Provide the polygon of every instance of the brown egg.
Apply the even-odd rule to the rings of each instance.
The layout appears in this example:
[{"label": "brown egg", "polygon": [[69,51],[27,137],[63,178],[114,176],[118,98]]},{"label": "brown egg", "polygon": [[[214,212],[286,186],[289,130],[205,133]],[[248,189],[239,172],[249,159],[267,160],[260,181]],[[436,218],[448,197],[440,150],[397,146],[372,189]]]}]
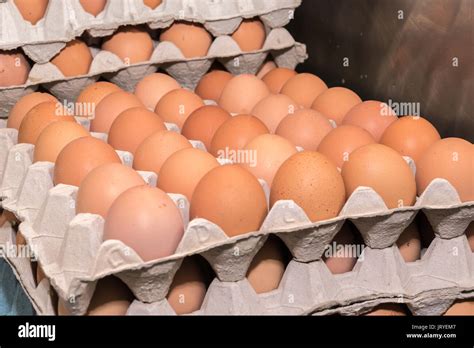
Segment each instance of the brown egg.
[{"label": "brown egg", "polygon": [[[75,112],[77,116],[81,116],[88,117],[94,116],[96,107],[103,98],[112,93],[116,92],[121,91],[121,88],[114,84],[109,82],[104,81],[100,81],[92,84],[85,88],[79,95],[76,100],[76,105],[78,105],[80,109]],[[76,110],[78,107],[76,106]]]},{"label": "brown egg", "polygon": [[285,83],[291,78],[297,74],[295,70],[279,67],[271,70],[262,77],[262,81],[267,85],[271,93],[278,94],[281,90]]},{"label": "brown egg", "polygon": [[230,237],[258,230],[266,217],[268,208],[264,191],[257,179],[246,170],[237,165],[225,165],[216,167],[207,173],[201,180],[195,189],[191,202],[190,209],[190,219],[203,218],[212,222],[221,227],[226,234]]},{"label": "brown egg", "polygon": [[444,316],[473,316],[474,314],[474,301],[472,300],[458,300],[453,303],[453,304],[444,314]]},{"label": "brown egg", "polygon": [[57,157],[54,169],[54,185],[63,184],[79,186],[87,174],[95,168],[106,163],[121,163],[120,158],[111,146],[96,138],[88,136],[76,139],[67,144],[61,151]]},{"label": "brown egg", "polygon": [[94,16],[96,16],[103,11],[107,2],[107,0],[79,0],[80,3],[84,10]]},{"label": "brown egg", "polygon": [[194,110],[189,116],[184,123],[181,132],[182,135],[191,140],[201,140],[208,150],[211,148],[211,142],[214,135],[217,130],[223,123],[231,118],[231,115],[226,111],[218,106],[210,105],[206,105]]},{"label": "brown egg", "polygon": [[239,46],[243,52],[253,51],[258,50],[262,48],[266,38],[265,29],[263,23],[258,19],[244,19],[241,23],[237,29],[232,35],[232,37]]},{"label": "brown egg", "polygon": [[110,207],[114,200],[123,192],[132,187],[146,184],[140,175],[133,169],[124,165],[115,163],[107,163],[96,167],[87,174],[82,181],[77,194],[76,207],[76,213],[87,213],[98,214],[105,218]]},{"label": "brown egg", "polygon": [[469,244],[472,252],[474,252],[474,222],[471,222],[465,232]]},{"label": "brown egg", "polygon": [[52,122],[61,121],[70,121],[75,122],[75,118],[67,114],[67,110],[64,109],[60,103],[53,101],[46,102],[43,102],[35,106],[29,111],[27,112],[20,125],[18,133],[18,143],[26,143],[35,144],[40,134],[44,128]]},{"label": "brown egg", "polygon": [[94,132],[99,132],[108,133],[113,122],[118,116],[122,112],[130,108],[137,107],[143,107],[143,105],[139,99],[133,94],[123,91],[117,91],[109,94],[102,99],[95,108],[95,117],[91,121],[90,130]]},{"label": "brown egg", "polygon": [[294,76],[287,80],[281,89],[280,93],[284,94],[288,96],[294,100],[297,104],[306,108],[310,108],[314,100],[323,92],[328,89],[327,85],[320,78],[315,75],[308,73],[302,73]]},{"label": "brown egg", "polygon": [[149,8],[154,9],[159,6],[162,2],[162,0],[143,0],[144,5],[148,6]]},{"label": "brown egg", "polygon": [[336,235],[331,243],[329,244],[331,253],[327,257],[325,251],[324,257],[324,261],[327,267],[332,274],[340,274],[352,271],[357,261],[357,255],[348,252],[347,250],[357,250],[353,248],[355,246],[356,242],[353,231],[348,223],[345,223],[341,229]]},{"label": "brown egg", "polygon": [[357,126],[366,129],[374,138],[378,143],[387,127],[398,119],[395,112],[386,104],[378,101],[364,101],[350,109],[343,119],[342,124],[347,124]]},{"label": "brown egg", "polygon": [[473,183],[474,173],[474,145],[467,141],[459,138],[446,138],[438,141],[431,145],[417,161],[416,182],[419,196],[435,178],[443,178],[450,182],[452,186],[456,189],[462,202],[474,201],[474,187]]},{"label": "brown egg", "polygon": [[[0,210],[0,227],[4,226],[8,221],[12,226],[17,224],[19,221],[14,214],[14,213],[1,209]],[[26,242],[20,232],[17,232],[16,239],[16,244],[20,245],[19,240],[24,241],[23,245],[27,243]]]},{"label": "brown egg", "polygon": [[342,168],[344,162],[348,160],[351,153],[356,149],[362,146],[375,143],[375,140],[369,132],[362,128],[350,125],[342,125],[332,130],[323,138],[316,150],[329,158],[337,167]]},{"label": "brown egg", "polygon": [[278,200],[292,200],[304,210],[310,220],[314,222],[329,219],[337,216],[345,203],[345,196],[344,183],[340,174],[335,165],[323,155],[313,151],[304,151],[295,154],[288,158],[280,167],[273,180],[270,197],[270,205],[273,206]]},{"label": "brown egg", "polygon": [[257,77],[261,79],[268,73],[272,70],[278,67],[277,66],[273,61],[266,61],[260,68],[256,75]]},{"label": "brown egg", "polygon": [[200,97],[191,91],[183,88],[179,88],[166,93],[159,101],[156,106],[154,111],[166,122],[172,123],[176,124],[181,129],[186,120],[193,111],[205,105]]},{"label": "brown egg", "polygon": [[294,114],[297,109],[300,109],[293,100],[287,96],[283,94],[271,94],[259,101],[252,110],[250,113],[260,119],[267,127],[271,133],[274,133],[280,122],[289,114]]},{"label": "brown egg", "polygon": [[277,171],[284,161],[297,152],[296,147],[289,141],[284,138],[277,135],[267,134],[262,134],[251,140],[243,149],[248,153],[252,153],[255,155],[249,157],[254,159],[240,163],[243,167],[253,174],[257,179],[264,179],[269,186],[271,186],[275,175]]},{"label": "brown egg", "polygon": [[268,133],[268,128],[256,117],[249,115],[237,115],[224,122],[216,131],[211,142],[210,151],[215,157],[226,158],[232,159],[230,157],[238,155],[238,150],[242,149],[254,138],[259,135]]},{"label": "brown egg", "polygon": [[18,130],[23,119],[28,112],[35,106],[43,102],[51,101],[53,102],[57,102],[57,99],[53,96],[47,93],[37,92],[33,92],[22,97],[18,100],[10,112],[7,122],[7,128],[14,128]]},{"label": "brown egg", "polygon": [[176,80],[170,76],[162,73],[156,73],[146,76],[136,85],[134,94],[138,97],[147,108],[154,110],[156,105],[163,96],[167,93],[173,90],[180,88],[180,84]]},{"label": "brown egg", "polygon": [[154,48],[152,39],[148,32],[139,28],[127,26],[128,27],[122,27],[111,36],[105,39],[102,44],[102,50],[110,51],[116,55],[126,64],[133,64],[148,61],[152,54]]},{"label": "brown egg", "polygon": [[184,233],[183,221],[179,209],[168,195],[160,189],[143,185],[131,188],[120,194],[110,207],[104,226],[104,240],[119,240],[131,248],[140,256],[144,262],[173,255]]},{"label": "brown egg", "polygon": [[407,315],[405,310],[401,305],[390,303],[385,303],[377,306],[371,311],[363,315],[370,316],[405,316]]},{"label": "brown egg", "polygon": [[169,291],[167,297],[168,302],[175,312],[179,315],[184,314],[188,314],[200,309],[207,291],[206,280],[206,274],[201,265],[196,257],[186,257],[175,275]]},{"label": "brown egg", "polygon": [[46,126],[40,134],[35,144],[33,160],[34,162],[45,161],[55,162],[60,152],[67,144],[76,139],[90,135],[86,129],[77,123],[71,122],[60,121],[58,122],[53,122]]},{"label": "brown egg", "polygon": [[219,99],[218,104],[228,112],[240,114],[250,113],[251,111],[258,102],[270,94],[268,87],[260,79],[253,75],[247,74],[242,74],[232,78],[225,86]]},{"label": "brown egg", "polygon": [[162,41],[169,41],[176,45],[181,51],[185,58],[203,57],[206,56],[212,41],[212,37],[200,24],[184,22],[175,22],[168,28],[161,33],[159,40]]},{"label": "brown egg", "polygon": [[421,244],[420,235],[417,224],[413,222],[404,230],[397,241],[397,245],[400,251],[402,258],[407,262],[413,262],[420,259],[421,255]]},{"label": "brown egg", "polygon": [[344,162],[342,169],[342,175],[345,184],[347,196],[348,197],[360,186],[370,187],[380,195],[389,209],[410,206],[415,203],[416,193],[416,187],[415,178],[409,166],[398,152],[384,145],[378,144],[370,144],[361,147],[353,151],[349,157],[349,160]]},{"label": "brown egg", "polygon": [[133,166],[136,170],[149,171],[159,173],[163,164],[167,159],[170,156],[177,151],[183,149],[192,147],[189,141],[181,134],[171,131],[158,131],[148,137],[140,144],[135,152]]},{"label": "brown egg", "polygon": [[315,151],[324,137],[334,129],[328,119],[316,111],[311,109],[299,109],[294,112],[294,114],[288,114],[279,124],[274,133],[289,140],[294,144],[301,147],[306,150]]},{"label": "brown egg", "polygon": [[254,257],[247,273],[247,279],[257,294],[264,293],[277,289],[284,274],[288,259],[288,252],[285,246],[278,237],[271,235],[262,247]]},{"label": "brown egg", "polygon": [[326,90],[317,97],[312,103],[311,108],[319,112],[328,118],[334,120],[337,124],[341,124],[344,117],[351,108],[362,102],[361,98],[351,90],[343,87],[334,87]]},{"label": "brown egg", "polygon": [[7,87],[12,86],[23,85],[27,81],[30,69],[30,65],[23,54],[16,51],[0,51],[0,87]]},{"label": "brown egg", "polygon": [[125,284],[118,278],[112,275],[101,279],[97,283],[96,287],[87,311],[87,316],[121,316],[125,315],[134,298],[133,294]]},{"label": "brown egg", "polygon": [[13,0],[18,10],[24,19],[34,25],[40,20],[44,17],[46,11],[48,6],[49,0],[35,0],[33,5],[31,0]]},{"label": "brown egg", "polygon": [[163,163],[159,175],[157,187],[168,193],[177,193],[185,195],[190,202],[196,186],[203,176],[212,169],[220,165],[214,157],[205,151],[193,148],[186,148],[175,152]]},{"label": "brown egg", "polygon": [[419,159],[430,146],[441,138],[437,130],[430,122],[423,118],[416,116],[406,116],[400,118],[388,126],[382,136],[380,143],[389,146],[404,156],[410,156],[416,163]]},{"label": "brown egg", "polygon": [[135,107],[126,110],[119,114],[112,124],[108,136],[108,143],[116,149],[130,152],[133,154],[145,138],[160,130],[166,130],[166,127],[160,117],[153,112],[143,107]]},{"label": "brown egg", "polygon": [[67,43],[65,47],[53,58],[52,57],[51,63],[55,65],[63,74],[66,77],[76,76],[80,75],[84,75],[88,73],[93,59],[92,55],[88,46],[83,42],[79,40],[74,40]]},{"label": "brown egg", "polygon": [[220,70],[212,70],[203,76],[199,82],[194,92],[204,100],[213,100],[217,102],[219,99],[226,84],[232,79],[233,75],[226,71]]}]

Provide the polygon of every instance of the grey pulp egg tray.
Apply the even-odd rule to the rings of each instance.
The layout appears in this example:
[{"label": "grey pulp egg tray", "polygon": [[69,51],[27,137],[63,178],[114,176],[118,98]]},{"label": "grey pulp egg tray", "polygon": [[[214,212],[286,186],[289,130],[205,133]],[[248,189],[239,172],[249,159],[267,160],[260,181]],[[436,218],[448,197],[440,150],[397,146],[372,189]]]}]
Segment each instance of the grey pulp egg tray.
[{"label": "grey pulp egg tray", "polygon": [[[1,171],[0,192],[3,208],[13,212],[22,221],[20,229],[47,276],[36,288],[28,258],[7,258],[39,314],[53,314],[55,307],[48,292],[51,284],[72,314],[85,314],[98,280],[112,274],[118,276],[133,292],[137,300],[129,307],[129,314],[174,314],[165,299],[174,276],[184,257],[199,253],[209,262],[217,276],[208,289],[203,305],[195,314],[360,314],[381,303],[390,302],[406,303],[414,314],[441,314],[457,299],[474,298],[474,254],[471,250],[464,232],[474,217],[474,202],[461,203],[455,189],[445,179],[435,179],[418,198],[414,206],[388,210],[380,196],[370,188],[360,187],[349,197],[338,217],[329,220],[312,223],[301,208],[292,201],[279,201],[270,210],[260,230],[230,238],[216,225],[204,219],[189,220],[189,203],[183,195],[169,194],[180,210],[186,225],[185,233],[174,256],[144,263],[131,248],[116,240],[102,241],[104,219],[94,214],[75,214],[75,202],[77,187],[68,185],[53,186],[52,176],[54,164],[47,162],[32,163],[33,145],[16,144],[16,130],[0,129]],[[286,245],[293,256],[277,291],[257,295],[245,278],[252,259],[265,242],[269,234],[277,235]],[[341,228],[345,220],[351,220],[361,233],[366,246],[354,269],[344,274],[332,275],[321,259],[326,247]],[[422,209],[437,235],[420,261],[409,263],[404,262],[395,244],[400,235]],[[5,226],[0,233],[0,245],[6,246],[16,242],[12,228]],[[157,177],[154,173],[140,172],[150,185],[155,185]],[[125,164],[131,163],[131,153],[121,153]],[[261,182],[267,194],[269,189]]]}]

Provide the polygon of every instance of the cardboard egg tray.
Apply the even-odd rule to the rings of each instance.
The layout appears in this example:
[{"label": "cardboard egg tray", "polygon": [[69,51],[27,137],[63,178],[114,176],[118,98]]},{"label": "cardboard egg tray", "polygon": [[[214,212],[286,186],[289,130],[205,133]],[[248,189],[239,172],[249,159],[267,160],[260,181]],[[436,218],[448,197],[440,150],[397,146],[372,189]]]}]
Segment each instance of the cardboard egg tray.
[{"label": "cardboard egg tray", "polygon": [[48,61],[63,48],[66,42],[70,41],[86,32],[93,37],[110,36],[119,26],[146,24],[152,29],[165,28],[171,25],[175,21],[186,21],[202,23],[207,30],[215,36],[227,35],[233,33],[238,27],[243,19],[257,17],[269,28],[284,27],[293,17],[294,10],[301,4],[301,0],[163,0],[161,4],[154,9],[149,8],[139,0],[109,0],[102,12],[95,17],[84,10],[78,0],[50,1],[44,17],[35,26],[23,18],[12,0],[0,0],[0,16],[3,24],[0,28],[0,50],[13,49],[21,46],[27,55],[36,62],[44,63]]},{"label": "cardboard egg tray", "polygon": [[[455,299],[474,297],[474,257],[464,233],[470,222],[474,220],[474,202],[461,203],[457,191],[444,179],[435,179],[418,199],[414,206],[388,210],[380,196],[370,188],[360,187],[348,199],[338,217],[329,220],[312,223],[301,208],[292,201],[279,201],[272,207],[259,231],[230,238],[216,225],[204,219],[189,220],[189,203],[183,195],[170,194],[182,213],[186,228],[175,255],[158,260],[143,262],[135,252],[121,242],[114,240],[102,241],[104,218],[93,214],[75,214],[75,202],[77,187],[61,184],[53,187],[52,172],[54,164],[46,162],[31,163],[32,145],[16,144],[14,131],[4,128],[0,133],[1,153],[7,153],[0,190],[4,209],[14,212],[21,221],[20,230],[34,252],[50,283],[72,314],[84,314],[92,297],[97,280],[114,273],[131,289],[138,300],[129,308],[129,314],[170,314],[170,308],[166,301],[166,296],[173,278],[184,257],[200,253],[210,264],[218,276],[210,286],[199,314],[324,314],[333,313],[354,314],[366,311],[378,304],[386,302],[405,302],[414,314],[442,314]],[[250,263],[269,235],[274,233],[286,244],[293,257],[277,290],[264,294],[256,295],[245,277]],[[353,221],[367,245],[352,272],[333,276],[321,259],[326,247],[341,228],[345,220]],[[421,259],[413,263],[405,263],[395,245],[400,235],[420,210],[424,212],[434,229],[436,237]],[[29,288],[35,284],[22,282],[29,295],[36,292],[33,304],[40,314],[53,314],[50,296],[44,292]],[[29,267],[29,260],[24,258],[8,260],[20,275]],[[0,245],[14,244],[14,233],[0,233]],[[143,172],[152,186],[156,183],[156,174]],[[131,154],[126,154],[127,161],[131,163]]]},{"label": "cardboard egg tray", "polygon": [[250,52],[243,52],[231,36],[220,36],[214,39],[206,57],[192,58],[185,58],[178,47],[169,41],[154,42],[154,50],[149,61],[132,64],[126,64],[114,53],[96,48],[90,47],[93,58],[88,75],[65,77],[55,65],[49,62],[34,64],[30,71],[27,82],[23,85],[0,88],[0,118],[6,118],[13,106],[19,98],[36,90],[40,85],[62,101],[74,102],[82,90],[102,77],[116,84],[127,91],[133,91],[137,83],[144,77],[155,72],[159,69],[163,70],[176,79],[182,86],[193,90],[201,78],[210,68],[214,61],[219,61],[229,71],[233,74],[251,73],[255,74],[267,57],[271,56],[277,65],[293,69],[307,58],[306,46],[295,41],[287,30],[283,28],[276,28],[269,31],[262,49]]}]

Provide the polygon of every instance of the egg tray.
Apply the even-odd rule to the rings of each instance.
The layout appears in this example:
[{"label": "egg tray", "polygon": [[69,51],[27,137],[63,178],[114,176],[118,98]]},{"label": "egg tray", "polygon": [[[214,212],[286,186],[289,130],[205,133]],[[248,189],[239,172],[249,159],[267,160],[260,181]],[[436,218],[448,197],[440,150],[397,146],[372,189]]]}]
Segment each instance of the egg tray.
[{"label": "egg tray", "polygon": [[0,16],[3,24],[0,28],[0,51],[22,47],[25,52],[33,61],[41,63],[47,62],[63,48],[66,42],[70,41],[86,32],[92,37],[102,37],[111,35],[119,26],[147,24],[150,29],[166,28],[176,21],[185,21],[202,23],[206,29],[214,36],[228,35],[233,33],[238,27],[243,19],[257,17],[267,26],[271,28],[284,27],[293,17],[294,10],[301,4],[301,0],[163,0],[162,4],[154,9],[149,8],[139,0],[114,0],[108,1],[103,11],[96,17],[84,10],[78,0],[50,1],[44,17],[35,26],[23,18],[12,0],[0,1]]},{"label": "egg tray", "polygon": [[[271,233],[282,239],[294,257],[282,283],[283,299],[293,293],[301,303],[295,307],[281,302],[273,311],[298,308],[309,312],[326,311],[362,301],[403,296],[415,312],[423,312],[426,301],[432,301],[433,296],[423,297],[428,292],[439,291],[438,297],[449,296],[449,302],[455,297],[470,296],[474,289],[473,258],[463,234],[474,217],[474,202],[461,203],[455,190],[445,179],[435,179],[417,200],[415,206],[388,210],[381,197],[370,188],[360,187],[349,198],[338,217],[325,221],[311,223],[303,210],[291,201],[280,201],[273,206],[259,231],[230,238],[216,225],[203,219],[195,219],[189,222],[189,203],[183,195],[171,195],[181,212],[187,228],[174,256],[144,263],[134,251],[119,241],[110,240],[102,242],[104,218],[93,214],[75,214],[75,200],[77,187],[61,184],[53,187],[52,176],[53,163],[39,162],[31,165],[32,144],[15,144],[13,130],[4,128],[1,139],[10,137],[10,142],[0,141],[8,153],[0,192],[4,195],[6,191],[10,196],[2,202],[4,209],[14,212],[22,221],[20,229],[28,243],[34,250],[45,273],[61,299],[74,298],[74,302],[65,301],[71,313],[82,314],[86,311],[97,280],[114,273],[127,284],[139,300],[148,303],[160,301],[165,298],[174,275],[184,257],[199,253],[211,264],[219,280],[209,291],[209,297],[228,298],[230,303],[208,300],[204,305],[203,313],[211,314],[223,308],[242,314],[247,307],[253,314],[257,306],[243,304],[234,298],[239,294],[243,296],[249,289],[238,289],[254,256]],[[320,261],[325,249],[347,219],[351,220],[361,233],[365,243],[367,257],[375,261],[361,263],[350,275],[345,277],[331,276]],[[410,269],[400,264],[401,257],[392,250],[400,235],[411,222],[419,210],[423,210],[438,238],[423,260]],[[16,178],[18,184],[16,188],[5,178]],[[453,242],[459,252],[455,256],[452,252]],[[384,264],[390,271],[376,269]],[[338,278],[346,279],[339,286]],[[324,297],[332,292],[336,297]]]},{"label": "egg tray", "polygon": [[118,56],[111,52],[90,47],[93,58],[88,75],[65,77],[59,69],[52,63],[35,64],[30,71],[27,82],[23,85],[0,88],[0,118],[8,117],[9,112],[19,98],[36,90],[40,85],[62,101],[74,102],[82,90],[102,77],[116,84],[126,91],[133,91],[137,83],[144,77],[155,72],[159,69],[163,70],[176,79],[182,86],[193,90],[201,78],[210,68],[214,61],[219,61],[229,71],[235,75],[246,73],[255,74],[268,56],[272,57],[277,66],[293,69],[307,58],[306,46],[295,41],[287,30],[283,28],[277,28],[269,31],[262,49],[250,52],[243,52],[233,38],[229,36],[221,36],[214,39],[206,57],[194,58],[185,58],[180,49],[172,43],[167,41],[154,43],[155,48],[149,61],[127,65]]}]

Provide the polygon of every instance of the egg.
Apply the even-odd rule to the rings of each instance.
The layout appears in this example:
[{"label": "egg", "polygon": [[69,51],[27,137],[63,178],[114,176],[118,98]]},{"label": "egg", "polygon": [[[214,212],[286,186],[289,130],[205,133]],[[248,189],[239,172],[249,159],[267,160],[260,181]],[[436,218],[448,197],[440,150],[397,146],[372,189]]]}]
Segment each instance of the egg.
[{"label": "egg", "polygon": [[220,70],[212,70],[203,76],[196,87],[195,92],[200,97],[204,100],[213,100],[217,102],[219,99],[226,84],[232,79],[233,75],[226,71]]},{"label": "egg", "polygon": [[91,52],[88,46],[83,42],[79,40],[74,40],[67,43],[65,47],[54,57],[49,61],[56,66],[62,73],[65,77],[69,77],[81,75],[84,75],[88,73],[93,59]]},{"label": "egg", "polygon": [[206,149],[210,149],[212,139],[216,131],[223,123],[231,118],[231,115],[223,109],[214,105],[206,105],[194,110],[189,116],[184,123],[181,132],[182,135],[191,140],[199,140],[205,145]]},{"label": "egg", "polygon": [[390,303],[385,303],[377,306],[371,311],[365,314],[367,316],[405,316],[407,315],[405,310],[401,305]]},{"label": "egg", "polygon": [[328,119],[316,111],[311,109],[298,109],[293,114],[289,114],[282,119],[274,133],[287,139],[297,146],[299,146],[306,150],[315,151],[324,137],[333,130],[333,127]]},{"label": "egg", "polygon": [[160,99],[155,108],[155,113],[166,122],[175,124],[181,129],[186,120],[193,111],[205,105],[200,97],[191,91],[183,88],[178,88],[167,93]]},{"label": "egg", "polygon": [[400,251],[402,258],[407,262],[413,262],[420,259],[421,255],[421,244],[420,235],[417,224],[413,222],[404,230],[397,241],[397,245]]},{"label": "egg", "polygon": [[118,116],[122,112],[130,108],[137,107],[143,107],[143,105],[139,99],[133,94],[123,91],[119,91],[108,94],[100,101],[95,108],[95,115],[90,124],[90,131],[97,132],[108,133],[113,122]]},{"label": "egg", "polygon": [[174,22],[171,26],[162,32],[159,39],[161,41],[167,41],[171,42],[179,48],[185,58],[189,58],[202,57],[206,56],[212,42],[212,37],[200,24],[184,22]]},{"label": "egg", "polygon": [[282,163],[289,157],[297,152],[296,147],[291,142],[280,136],[271,134],[263,134],[256,137],[247,144],[243,149],[248,153],[253,153],[254,161],[247,161],[240,164],[257,178],[260,179],[264,179],[269,186],[271,186],[275,175]]},{"label": "egg", "polygon": [[434,126],[430,122],[423,118],[416,116],[406,116],[398,119],[387,127],[382,136],[379,143],[389,146],[404,156],[410,156],[416,163],[423,154],[432,144],[441,139],[440,135]]},{"label": "egg", "polygon": [[104,98],[108,95],[115,92],[121,91],[121,88],[114,84],[109,82],[104,81],[100,81],[92,84],[83,89],[79,95],[76,100],[76,115],[86,117],[93,117],[95,113],[95,108],[100,102]]},{"label": "egg", "polygon": [[47,93],[38,92],[34,92],[24,96],[19,99],[11,110],[7,122],[7,128],[14,128],[18,130],[23,119],[27,113],[29,111],[35,106],[43,102],[51,101],[53,102],[57,102],[57,99],[53,96]]},{"label": "egg", "polygon": [[134,298],[132,293],[127,286],[118,278],[113,275],[100,279],[97,283],[87,311],[87,316],[104,316],[108,315],[115,316],[121,316],[125,315]]},{"label": "egg", "polygon": [[130,152],[133,154],[144,139],[159,130],[166,130],[166,126],[159,116],[143,107],[135,107],[126,110],[119,114],[112,124],[108,136],[108,143],[116,149]]},{"label": "egg", "polygon": [[30,70],[30,65],[23,54],[16,51],[0,51],[0,87],[8,87],[12,86],[23,85],[27,81]]},{"label": "egg", "polygon": [[180,267],[176,273],[167,296],[168,303],[177,315],[188,314],[200,309],[206,294],[207,289],[206,278],[206,273],[199,261],[201,261],[195,257],[185,257]]},{"label": "egg", "polygon": [[467,141],[459,138],[446,138],[437,141],[427,149],[417,162],[416,181],[419,196],[435,178],[441,178],[447,180],[457,191],[462,202],[474,201],[474,187],[473,183],[474,173],[474,145]]},{"label": "egg", "polygon": [[135,152],[134,157],[133,166],[136,170],[149,171],[155,172],[157,174],[159,173],[163,164],[169,156],[179,150],[192,147],[191,143],[181,134],[171,131],[158,131],[149,136],[140,144]]},{"label": "egg", "polygon": [[341,175],[334,164],[324,156],[317,152],[313,151],[304,151],[295,154],[288,158],[279,168],[273,180],[270,196],[270,205],[273,206],[278,200],[292,200],[302,208],[312,222],[329,219],[337,216],[345,203],[345,193],[344,184]]},{"label": "egg", "polygon": [[329,256],[324,255],[324,261],[327,267],[332,274],[340,274],[352,271],[357,261],[357,254],[350,254],[349,250],[355,250],[356,242],[355,237],[350,225],[346,222],[341,229],[336,235],[333,240],[329,245],[332,251]]},{"label": "egg", "polygon": [[170,76],[162,73],[155,73],[144,77],[140,82],[136,85],[134,93],[148,109],[153,110],[155,109],[156,105],[163,96],[167,93],[173,90],[180,88],[180,84],[176,80]]},{"label": "egg", "polygon": [[266,36],[265,32],[265,28],[262,22],[258,19],[244,19],[242,21],[237,29],[231,36],[239,46],[243,52],[254,51],[258,50],[262,48],[265,41]]},{"label": "egg", "polygon": [[411,206],[415,203],[416,195],[416,187],[415,178],[409,166],[398,152],[384,145],[378,144],[370,144],[361,147],[353,151],[349,157],[348,161],[344,162],[341,173],[345,183],[347,198],[360,186],[364,186],[372,188],[375,192],[379,194],[389,209]]},{"label": "egg", "polygon": [[84,10],[94,16],[96,16],[103,11],[107,3],[107,0],[79,0],[80,3]]},{"label": "egg", "polygon": [[276,129],[283,118],[290,114],[294,114],[297,109],[300,109],[293,100],[287,96],[282,94],[271,94],[259,101],[254,107],[250,113],[255,116],[261,120],[267,127],[271,133],[275,133]]},{"label": "egg", "polygon": [[474,252],[474,222],[471,222],[465,232],[469,244],[472,252]]},{"label": "egg", "polygon": [[32,4],[31,0],[13,0],[18,10],[24,19],[34,25],[40,20],[44,17],[46,11],[50,0],[37,0]]},{"label": "egg", "polygon": [[143,0],[144,5],[152,9],[154,9],[159,6],[162,2],[162,0]]},{"label": "egg", "polygon": [[109,209],[104,227],[104,240],[119,240],[134,250],[144,262],[173,255],[184,233],[184,226],[180,211],[170,197],[164,192],[157,188],[146,186],[138,186],[129,189],[118,196]]},{"label": "egg", "polygon": [[285,83],[291,78],[298,74],[294,70],[282,67],[278,67],[267,72],[261,79],[267,85],[271,93],[278,94],[281,90]]},{"label": "egg", "polygon": [[265,243],[252,260],[247,275],[247,279],[257,294],[269,292],[278,288],[288,262],[288,251],[280,239],[276,236],[270,235]]},{"label": "egg", "polygon": [[67,114],[67,110],[64,109],[60,103],[53,101],[49,101],[40,103],[27,112],[20,125],[18,133],[18,143],[26,143],[35,144],[40,134],[45,127],[52,122],[61,121],[70,121],[75,122],[75,118]]},{"label": "egg", "polygon": [[378,143],[387,127],[398,119],[396,113],[385,103],[371,100],[369,101],[365,101],[352,107],[342,120],[342,124],[347,125],[354,125],[366,129],[374,138]]},{"label": "egg", "polygon": [[267,73],[276,68],[277,68],[277,65],[272,61],[266,61],[260,68],[256,75],[258,78],[262,79]]},{"label": "egg", "polygon": [[362,101],[360,97],[350,89],[342,87],[334,87],[326,90],[317,97],[312,103],[311,108],[319,112],[328,118],[334,120],[337,124],[341,124],[344,117],[351,108],[361,103]]},{"label": "egg", "polygon": [[141,29],[137,27],[122,27],[111,36],[105,38],[102,44],[102,50],[108,51],[113,53],[116,55],[127,65],[148,61],[152,54],[154,48],[152,39],[146,30]]},{"label": "egg", "polygon": [[147,184],[136,171],[129,167],[116,163],[107,163],[99,166],[90,171],[83,179],[77,193],[76,208],[76,213],[87,213],[98,214],[105,218],[110,207],[114,200],[123,192],[132,187]]},{"label": "egg", "polygon": [[219,99],[218,104],[227,111],[231,113],[243,114],[250,113],[258,102],[270,94],[269,90],[265,83],[255,76],[248,74],[242,74],[234,77],[226,84]]},{"label": "egg", "polygon": [[287,80],[281,89],[280,93],[287,95],[291,98],[299,105],[306,108],[310,108],[314,100],[322,93],[328,88],[324,81],[315,75],[308,73],[302,73],[294,76]]},{"label": "egg", "polygon": [[444,316],[473,316],[474,314],[474,301],[472,300],[456,300],[452,305],[444,314]]},{"label": "egg", "polygon": [[237,157],[238,155],[238,150],[242,149],[254,138],[259,135],[269,133],[268,128],[257,118],[251,115],[237,115],[224,122],[216,131],[211,142],[210,151],[216,157],[224,158]]},{"label": "egg", "polygon": [[187,148],[177,151],[168,157],[161,167],[158,179],[157,187],[168,193],[177,193],[185,195],[190,202],[196,186],[202,177],[208,172],[219,165],[216,159],[211,155],[205,151],[193,148]]},{"label": "egg", "polygon": [[369,132],[362,128],[350,125],[342,125],[333,129],[322,139],[317,149],[317,151],[321,153],[331,160],[338,168],[342,168],[344,162],[348,160],[351,153],[358,148],[362,146],[375,143],[375,140]]},{"label": "egg", "polygon": [[99,166],[106,163],[121,163],[120,158],[111,146],[100,140],[94,137],[86,136],[74,140],[68,143],[60,152],[56,160],[54,170],[54,185],[63,184],[79,186],[84,178],[90,171]]},{"label": "egg", "polygon": [[35,145],[33,158],[33,162],[46,161],[55,162],[60,152],[67,144],[76,139],[90,135],[86,129],[77,123],[73,122],[57,121],[59,122],[53,122],[46,126],[39,135]]},{"label": "egg", "polygon": [[199,182],[194,191],[190,206],[190,218],[204,218],[216,224],[230,237],[258,230],[266,217],[268,208],[264,191],[257,179],[249,172],[237,165],[225,165],[223,166],[218,166],[208,172]]}]

